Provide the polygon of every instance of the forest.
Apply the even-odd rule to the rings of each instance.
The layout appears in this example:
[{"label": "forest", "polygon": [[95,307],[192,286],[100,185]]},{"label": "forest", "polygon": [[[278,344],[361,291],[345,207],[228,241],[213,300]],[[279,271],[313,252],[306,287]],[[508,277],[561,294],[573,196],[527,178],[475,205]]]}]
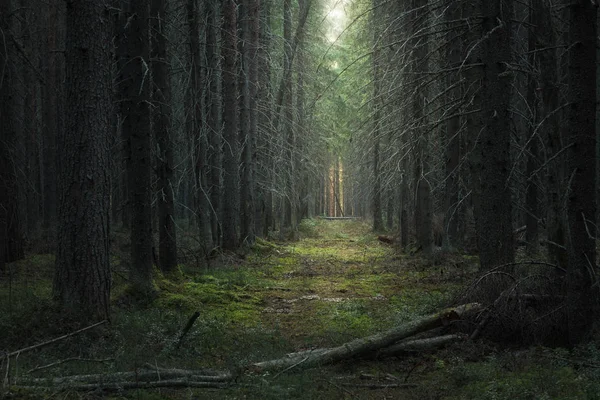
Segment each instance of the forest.
[{"label": "forest", "polygon": [[598,1],[587,0],[0,0],[0,399],[232,399],[599,399],[600,395],[600,274],[597,264],[597,203],[600,186]]}]

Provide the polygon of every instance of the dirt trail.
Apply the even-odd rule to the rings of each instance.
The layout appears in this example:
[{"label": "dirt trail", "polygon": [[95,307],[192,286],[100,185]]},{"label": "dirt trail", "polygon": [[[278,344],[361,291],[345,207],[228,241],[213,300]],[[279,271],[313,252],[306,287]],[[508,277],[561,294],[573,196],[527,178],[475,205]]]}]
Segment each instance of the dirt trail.
[{"label": "dirt trail", "polygon": [[426,279],[430,272],[403,258],[390,246],[380,243],[370,231],[369,226],[360,221],[320,221],[309,233],[308,237],[272,252],[263,262],[268,263],[267,275],[273,282],[273,289],[263,295],[262,321],[268,326],[279,326],[285,335],[301,346],[314,346],[331,345],[390,327],[394,324],[434,310],[450,293],[450,287],[439,288],[437,284],[428,284]]}]

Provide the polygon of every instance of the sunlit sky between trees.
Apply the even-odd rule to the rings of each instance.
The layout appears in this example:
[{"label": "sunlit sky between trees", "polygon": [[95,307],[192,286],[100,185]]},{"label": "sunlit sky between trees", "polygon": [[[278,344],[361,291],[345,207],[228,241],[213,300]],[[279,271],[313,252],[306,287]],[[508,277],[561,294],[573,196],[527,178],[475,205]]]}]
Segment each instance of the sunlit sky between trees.
[{"label": "sunlit sky between trees", "polygon": [[341,34],[346,27],[348,18],[346,12],[346,7],[351,6],[351,0],[327,0],[327,5],[326,10],[328,11],[327,18],[327,23],[328,27],[327,32],[327,38],[330,43],[338,41]]}]

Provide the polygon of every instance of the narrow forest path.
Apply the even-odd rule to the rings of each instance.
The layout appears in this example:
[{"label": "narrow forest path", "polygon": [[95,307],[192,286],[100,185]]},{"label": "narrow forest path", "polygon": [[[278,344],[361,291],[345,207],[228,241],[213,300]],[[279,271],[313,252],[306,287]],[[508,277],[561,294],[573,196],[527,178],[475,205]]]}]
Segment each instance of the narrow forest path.
[{"label": "narrow forest path", "polygon": [[435,267],[429,268],[401,255],[391,246],[380,243],[367,224],[361,221],[341,221],[311,220],[304,222],[302,229],[305,237],[297,242],[287,244],[259,260],[266,266],[266,277],[274,281],[273,290],[265,293],[263,299],[265,306],[262,312],[262,319],[267,326],[280,326],[284,334],[298,344],[325,346],[385,329],[400,322],[434,311],[454,293],[457,287],[450,282],[441,285]]}]

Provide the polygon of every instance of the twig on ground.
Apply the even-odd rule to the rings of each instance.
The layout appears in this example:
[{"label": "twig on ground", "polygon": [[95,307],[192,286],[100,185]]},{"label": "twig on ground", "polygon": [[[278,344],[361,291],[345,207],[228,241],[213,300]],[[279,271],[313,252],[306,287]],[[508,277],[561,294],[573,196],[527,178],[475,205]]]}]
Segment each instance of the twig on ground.
[{"label": "twig on ground", "polygon": [[45,369],[51,368],[65,363],[74,361],[87,362],[102,363],[107,362],[114,361],[114,358],[98,359],[88,359],[76,357],[72,357],[74,358],[69,358],[61,360],[45,365],[36,367],[31,369],[27,372],[28,374],[39,371]]},{"label": "twig on ground", "polygon": [[359,384],[345,383],[341,385],[348,387],[352,387],[372,389],[377,389],[400,388],[410,388],[419,387],[417,386],[419,385],[410,383],[398,384],[395,383],[391,384],[373,384],[375,383],[367,384]]}]

